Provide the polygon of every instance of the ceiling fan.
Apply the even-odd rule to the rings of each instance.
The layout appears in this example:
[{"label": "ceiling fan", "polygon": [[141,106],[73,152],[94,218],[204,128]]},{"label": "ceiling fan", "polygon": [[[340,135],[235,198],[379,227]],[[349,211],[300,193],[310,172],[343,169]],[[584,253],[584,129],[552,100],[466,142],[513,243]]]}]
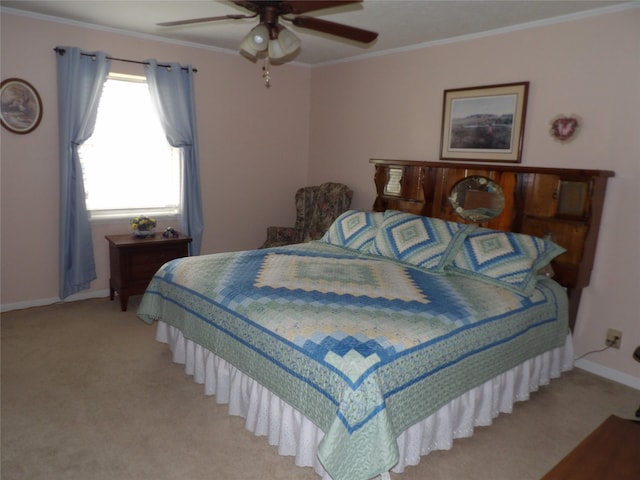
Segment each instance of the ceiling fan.
[{"label": "ceiling fan", "polygon": [[351,4],[361,3],[362,0],[285,0],[278,1],[264,0],[233,0],[233,3],[250,11],[252,15],[232,14],[218,16],[158,23],[157,26],[175,26],[224,20],[233,20],[259,17],[259,24],[250,31],[240,44],[240,51],[253,58],[263,58],[282,61],[289,57],[299,49],[301,42],[291,31],[280,25],[279,20],[285,20],[298,27],[321,32],[362,43],[369,43],[376,40],[378,33],[346,25],[309,16],[301,15],[308,12]]}]

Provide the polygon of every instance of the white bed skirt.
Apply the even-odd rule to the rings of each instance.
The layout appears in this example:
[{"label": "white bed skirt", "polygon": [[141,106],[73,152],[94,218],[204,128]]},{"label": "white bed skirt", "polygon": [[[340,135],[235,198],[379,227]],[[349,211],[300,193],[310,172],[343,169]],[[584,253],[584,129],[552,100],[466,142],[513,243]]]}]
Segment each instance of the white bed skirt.
[{"label": "white bed skirt", "polygon": [[[185,338],[179,330],[163,322],[158,322],[156,340],[169,344],[174,362],[184,364],[186,373],[194,377],[194,381],[204,385],[205,395],[214,395],[218,404],[228,404],[229,413],[245,418],[245,427],[256,435],[267,437],[269,444],[277,446],[280,456],[295,456],[295,464],[302,467],[313,467],[316,473],[325,480],[331,479],[316,457],[316,449],[324,434],[313,422],[257,382],[205,348]],[[424,420],[405,430],[398,438],[400,457],[399,463],[391,470],[395,473],[402,473],[405,467],[418,464],[421,457],[434,450],[449,450],[455,438],[471,437],[475,426],[488,426],[499,413],[511,413],[514,402],[529,400],[529,394],[571,368],[574,360],[572,340],[569,334],[565,345],[526,361],[510,370],[461,395]]]}]

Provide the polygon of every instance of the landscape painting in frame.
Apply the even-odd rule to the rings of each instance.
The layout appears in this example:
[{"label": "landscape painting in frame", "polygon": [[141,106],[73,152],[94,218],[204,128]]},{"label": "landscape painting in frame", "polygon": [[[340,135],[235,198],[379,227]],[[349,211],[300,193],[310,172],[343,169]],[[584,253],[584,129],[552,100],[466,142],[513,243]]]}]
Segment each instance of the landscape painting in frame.
[{"label": "landscape painting in frame", "polygon": [[518,163],[521,161],[529,82],[515,83],[446,90],[444,94],[440,160],[488,161]]}]

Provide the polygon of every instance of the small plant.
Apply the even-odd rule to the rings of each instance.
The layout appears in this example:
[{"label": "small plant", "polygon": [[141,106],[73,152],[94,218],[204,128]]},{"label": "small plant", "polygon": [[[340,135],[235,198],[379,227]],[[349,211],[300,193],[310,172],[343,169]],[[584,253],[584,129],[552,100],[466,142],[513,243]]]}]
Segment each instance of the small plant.
[{"label": "small plant", "polygon": [[133,219],[130,224],[132,229],[138,231],[150,231],[156,228],[156,220],[152,218],[145,216],[140,216]]}]

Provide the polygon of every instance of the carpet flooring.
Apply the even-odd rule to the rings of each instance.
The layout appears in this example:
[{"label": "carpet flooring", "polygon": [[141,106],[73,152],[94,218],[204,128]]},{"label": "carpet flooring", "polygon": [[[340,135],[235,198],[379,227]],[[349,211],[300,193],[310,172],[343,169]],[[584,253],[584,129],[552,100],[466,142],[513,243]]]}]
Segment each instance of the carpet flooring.
[{"label": "carpet flooring", "polygon": [[[244,429],[242,418],[228,416],[225,405],[219,405],[170,358],[168,347],[154,341],[155,327],[138,320],[135,313],[140,297],[131,297],[128,312],[120,312],[119,302],[100,299],[64,303],[4,313],[1,319],[1,476],[3,480],[43,479],[50,480],[114,480],[144,479],[165,480],[235,479],[319,480],[313,469],[296,467],[292,458],[279,456],[275,447]],[[490,427],[479,427],[472,438],[456,440],[451,450],[434,452],[423,458],[420,464],[399,475],[392,474],[393,480],[537,480],[611,414],[631,419],[640,401],[640,392],[575,368],[533,394],[530,401],[516,404],[513,413],[500,415]]]}]

